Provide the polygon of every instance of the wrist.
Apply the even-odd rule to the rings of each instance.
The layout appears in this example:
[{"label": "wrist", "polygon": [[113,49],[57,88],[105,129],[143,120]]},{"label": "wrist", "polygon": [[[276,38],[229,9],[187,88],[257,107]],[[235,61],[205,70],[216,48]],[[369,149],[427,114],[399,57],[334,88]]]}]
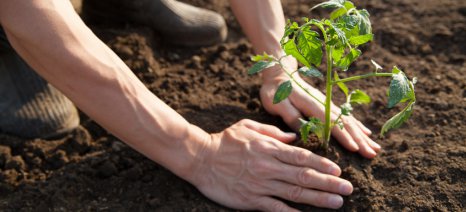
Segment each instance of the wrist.
[{"label": "wrist", "polygon": [[295,59],[291,56],[286,56],[280,59],[281,64],[282,65],[278,64],[265,70],[261,72],[261,77],[264,83],[272,80],[276,80],[276,78],[281,78],[282,76],[286,76],[286,75],[285,71],[290,72],[294,71],[296,70],[298,65],[296,59]]},{"label": "wrist", "polygon": [[205,160],[206,156],[212,147],[212,142],[211,135],[195,125],[189,124],[186,135],[184,139],[182,140],[180,145],[184,146],[185,148],[179,147],[180,153],[177,158],[173,158],[173,165],[169,169],[178,176],[191,183],[195,185],[198,180],[199,176],[199,170]]}]

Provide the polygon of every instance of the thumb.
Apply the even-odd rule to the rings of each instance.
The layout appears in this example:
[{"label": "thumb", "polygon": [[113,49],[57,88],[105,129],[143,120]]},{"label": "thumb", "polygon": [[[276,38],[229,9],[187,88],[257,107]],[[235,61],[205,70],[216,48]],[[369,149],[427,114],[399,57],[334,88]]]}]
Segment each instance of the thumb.
[{"label": "thumb", "polygon": [[258,122],[253,121],[249,121],[249,122],[244,123],[246,127],[259,133],[270,137],[280,141],[284,143],[288,143],[292,142],[296,139],[296,135],[295,133],[285,132],[274,126],[265,124],[262,124]]}]

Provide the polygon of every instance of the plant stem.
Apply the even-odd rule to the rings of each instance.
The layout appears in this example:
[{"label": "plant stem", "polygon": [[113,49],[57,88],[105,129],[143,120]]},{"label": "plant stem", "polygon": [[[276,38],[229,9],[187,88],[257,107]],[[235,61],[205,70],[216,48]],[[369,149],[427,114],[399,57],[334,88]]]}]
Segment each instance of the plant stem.
[{"label": "plant stem", "polygon": [[330,133],[331,119],[330,121],[331,110],[332,88],[333,88],[332,77],[332,63],[333,65],[332,56],[332,47],[328,45],[326,45],[327,73],[326,78],[327,76],[326,85],[326,95],[325,112],[325,116],[324,135],[323,148],[327,151],[330,138]]},{"label": "plant stem", "polygon": [[362,75],[354,76],[338,80],[334,81],[332,81],[332,85],[335,85],[337,83],[343,83],[356,80],[362,79],[370,77],[392,77],[393,75],[393,73],[379,73],[373,72],[375,73],[370,73]]},{"label": "plant stem", "polygon": [[281,62],[282,61],[278,61],[280,66],[281,66],[284,71],[290,78],[294,83],[310,96],[316,100],[316,101],[325,106],[325,103],[323,102],[312,94],[309,90],[299,83],[293,76],[293,74],[297,71],[295,71],[290,74],[286,69]]}]

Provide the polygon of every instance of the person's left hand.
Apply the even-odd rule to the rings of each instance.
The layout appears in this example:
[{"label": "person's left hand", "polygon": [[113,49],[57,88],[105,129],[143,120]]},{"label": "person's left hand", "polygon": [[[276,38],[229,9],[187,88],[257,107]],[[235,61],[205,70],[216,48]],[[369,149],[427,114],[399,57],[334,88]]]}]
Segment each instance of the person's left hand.
[{"label": "person's left hand", "polygon": [[[300,127],[299,118],[303,118],[303,115],[307,117],[316,117],[324,121],[325,111],[324,106],[308,95],[294,83],[292,92],[288,98],[277,104],[272,103],[276,91],[279,85],[290,78],[277,66],[265,71],[262,76],[263,82],[260,92],[261,101],[265,109],[271,114],[281,116],[285,122],[294,130],[298,131]],[[358,151],[363,157],[372,158],[380,151],[381,147],[369,137],[371,131],[362,124],[362,123],[352,116],[342,116],[341,119],[344,125],[343,130],[336,126],[332,130],[332,135],[346,148],[351,151]],[[297,74],[293,76],[298,82],[323,102],[325,102],[325,95],[307,83]],[[331,119],[335,120],[340,113],[340,108],[332,103],[332,115]],[[296,66],[296,64],[291,64],[291,66]]]}]

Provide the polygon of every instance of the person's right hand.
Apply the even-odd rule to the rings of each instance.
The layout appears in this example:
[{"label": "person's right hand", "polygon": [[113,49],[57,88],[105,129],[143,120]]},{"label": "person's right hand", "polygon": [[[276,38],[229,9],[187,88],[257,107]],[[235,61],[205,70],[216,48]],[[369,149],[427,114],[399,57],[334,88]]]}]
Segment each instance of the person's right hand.
[{"label": "person's right hand", "polygon": [[341,207],[343,203],[342,195],[348,195],[352,193],[353,188],[351,183],[338,177],[341,173],[339,166],[327,159],[314,154],[307,150],[285,144],[294,140],[296,135],[283,132],[274,126],[266,125],[250,120],[242,120],[218,134],[212,134],[210,140],[201,153],[202,161],[192,174],[191,182],[207,197],[221,204],[238,209],[272,211],[297,211],[274,197],[277,197],[295,202],[336,209]]}]

